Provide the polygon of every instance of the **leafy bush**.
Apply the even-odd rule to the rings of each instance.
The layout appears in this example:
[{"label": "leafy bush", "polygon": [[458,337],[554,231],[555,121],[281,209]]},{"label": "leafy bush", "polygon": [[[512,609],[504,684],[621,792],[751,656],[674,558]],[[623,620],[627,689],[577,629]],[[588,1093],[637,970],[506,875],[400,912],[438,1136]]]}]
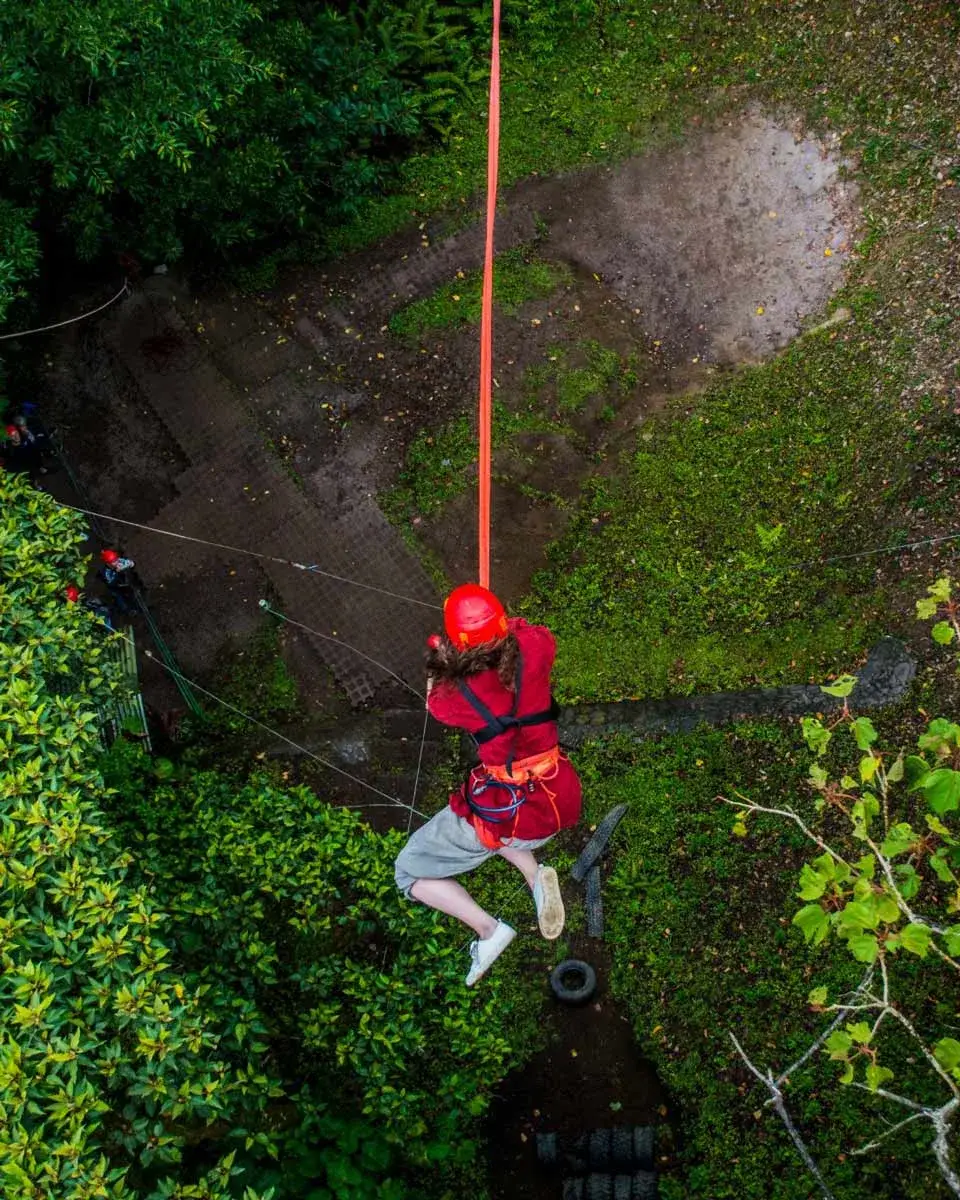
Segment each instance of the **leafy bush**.
[{"label": "leafy bush", "polygon": [[318,4],[298,8],[278,0],[255,6],[246,0],[108,0],[48,0],[0,10],[0,157],[5,167],[0,209],[5,254],[0,262],[0,319],[38,267],[39,244],[34,225],[64,229],[81,257],[92,258],[106,248],[143,255],[150,261],[178,259],[185,251],[221,253],[265,237],[328,224],[347,216],[388,177],[391,157],[418,135],[443,128],[478,80],[479,10],[422,0],[337,7]]},{"label": "leafy bush", "polygon": [[14,477],[0,474],[0,663],[0,735],[7,755],[0,771],[0,1169],[9,1200],[164,1200],[238,1200],[236,1174],[243,1169],[244,1200],[390,1200],[441,1193],[475,1175],[473,1129],[503,1071],[537,1040],[536,1007],[519,980],[501,972],[482,991],[466,992],[463,938],[438,914],[402,900],[393,883],[392,864],[403,834],[376,835],[350,810],[330,807],[308,791],[234,780],[154,759],[122,738],[103,753],[97,716],[118,686],[105,664],[104,630],[82,607],[63,603],[63,587],[80,574],[81,522]]},{"label": "leafy bush", "polygon": [[[113,839],[99,808],[101,781],[92,764],[99,747],[98,712],[120,685],[107,667],[102,628],[81,607],[64,604],[63,587],[80,572],[79,546],[86,536],[79,519],[9,475],[0,475],[0,740],[5,748],[0,780],[0,1169],[9,1200],[85,1200],[96,1195],[165,1197],[176,1194],[163,1175],[181,1159],[184,1145],[227,1114],[258,1113],[275,1090],[268,1078],[250,1064],[247,1048],[228,1036],[222,1013],[171,965],[164,917],[147,890],[130,880],[130,858]],[[228,1156],[188,1194],[210,1200],[228,1195],[233,1160]],[[239,1020],[248,1004],[239,996],[233,1014]]]}]

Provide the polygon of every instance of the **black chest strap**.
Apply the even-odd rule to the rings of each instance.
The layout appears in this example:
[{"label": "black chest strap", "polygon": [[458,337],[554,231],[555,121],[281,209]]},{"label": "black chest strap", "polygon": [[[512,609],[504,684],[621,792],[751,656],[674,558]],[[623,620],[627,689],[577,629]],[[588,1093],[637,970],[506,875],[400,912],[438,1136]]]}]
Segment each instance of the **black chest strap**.
[{"label": "black chest strap", "polygon": [[485,723],[483,728],[471,734],[478,747],[509,731],[555,721],[559,718],[560,709],[551,695],[550,709],[520,716],[515,714],[520,702],[522,682],[522,658],[518,653],[516,661],[513,702],[509,713],[501,715],[494,714],[465,681],[457,680],[457,686],[460,693]]}]

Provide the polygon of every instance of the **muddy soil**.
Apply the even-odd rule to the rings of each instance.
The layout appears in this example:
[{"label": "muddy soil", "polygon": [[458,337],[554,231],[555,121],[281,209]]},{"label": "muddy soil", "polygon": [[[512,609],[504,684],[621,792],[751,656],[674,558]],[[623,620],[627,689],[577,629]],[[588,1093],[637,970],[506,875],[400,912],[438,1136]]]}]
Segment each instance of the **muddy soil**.
[{"label": "muddy soil", "polygon": [[[683,142],[612,167],[598,167],[557,178],[529,179],[501,196],[497,250],[537,241],[540,255],[571,267],[573,282],[556,295],[495,320],[495,395],[509,406],[522,404],[526,368],[547,361],[552,346],[594,340],[638,361],[637,386],[616,401],[615,420],[603,424],[595,407],[582,413],[563,452],[550,440],[527,456],[533,463],[501,462],[494,498],[494,585],[511,601],[524,593],[548,543],[561,532],[584,480],[597,471],[612,470],[641,423],[669,397],[702,387],[719,371],[769,357],[796,336],[842,281],[856,226],[856,191],[830,146],[753,111],[712,128],[691,130]],[[388,331],[390,314],[481,264],[482,232],[479,224],[443,238],[441,222],[426,221],[371,251],[355,255],[323,271],[293,270],[265,300],[293,335],[309,342],[317,356],[316,369],[346,420],[330,424],[340,482],[369,492],[391,487],[413,433],[475,409],[478,334],[474,327],[405,344]],[[437,519],[421,522],[415,531],[455,581],[472,575],[476,546],[474,497],[464,493]],[[296,447],[306,411],[302,402],[275,414]],[[544,475],[550,477],[552,499],[530,494]]]}]

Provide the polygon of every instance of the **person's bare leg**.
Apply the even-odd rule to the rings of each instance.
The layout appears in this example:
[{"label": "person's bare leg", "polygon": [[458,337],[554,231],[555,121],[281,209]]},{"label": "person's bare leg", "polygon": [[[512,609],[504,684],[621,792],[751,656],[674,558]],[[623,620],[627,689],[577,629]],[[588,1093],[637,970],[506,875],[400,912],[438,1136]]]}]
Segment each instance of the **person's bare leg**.
[{"label": "person's bare leg", "polygon": [[488,939],[498,927],[498,921],[477,904],[463,887],[451,878],[420,878],[410,887],[410,895],[418,901],[438,911],[456,918],[475,931],[480,939]]},{"label": "person's bare leg", "polygon": [[499,855],[518,868],[524,876],[530,889],[533,890],[537,878],[538,864],[531,850],[513,848],[505,845],[500,848]]}]

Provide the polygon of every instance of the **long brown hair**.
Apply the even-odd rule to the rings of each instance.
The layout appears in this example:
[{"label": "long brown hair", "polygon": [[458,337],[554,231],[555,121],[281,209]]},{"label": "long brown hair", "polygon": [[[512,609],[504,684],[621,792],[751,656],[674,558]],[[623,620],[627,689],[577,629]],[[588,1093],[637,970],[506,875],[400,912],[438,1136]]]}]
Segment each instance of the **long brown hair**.
[{"label": "long brown hair", "polygon": [[441,637],[438,647],[428,647],[425,658],[427,672],[438,682],[445,680],[455,681],[494,668],[502,685],[510,690],[514,688],[516,666],[519,653],[519,645],[513,633],[508,633],[505,637],[460,650],[447,637]]}]

